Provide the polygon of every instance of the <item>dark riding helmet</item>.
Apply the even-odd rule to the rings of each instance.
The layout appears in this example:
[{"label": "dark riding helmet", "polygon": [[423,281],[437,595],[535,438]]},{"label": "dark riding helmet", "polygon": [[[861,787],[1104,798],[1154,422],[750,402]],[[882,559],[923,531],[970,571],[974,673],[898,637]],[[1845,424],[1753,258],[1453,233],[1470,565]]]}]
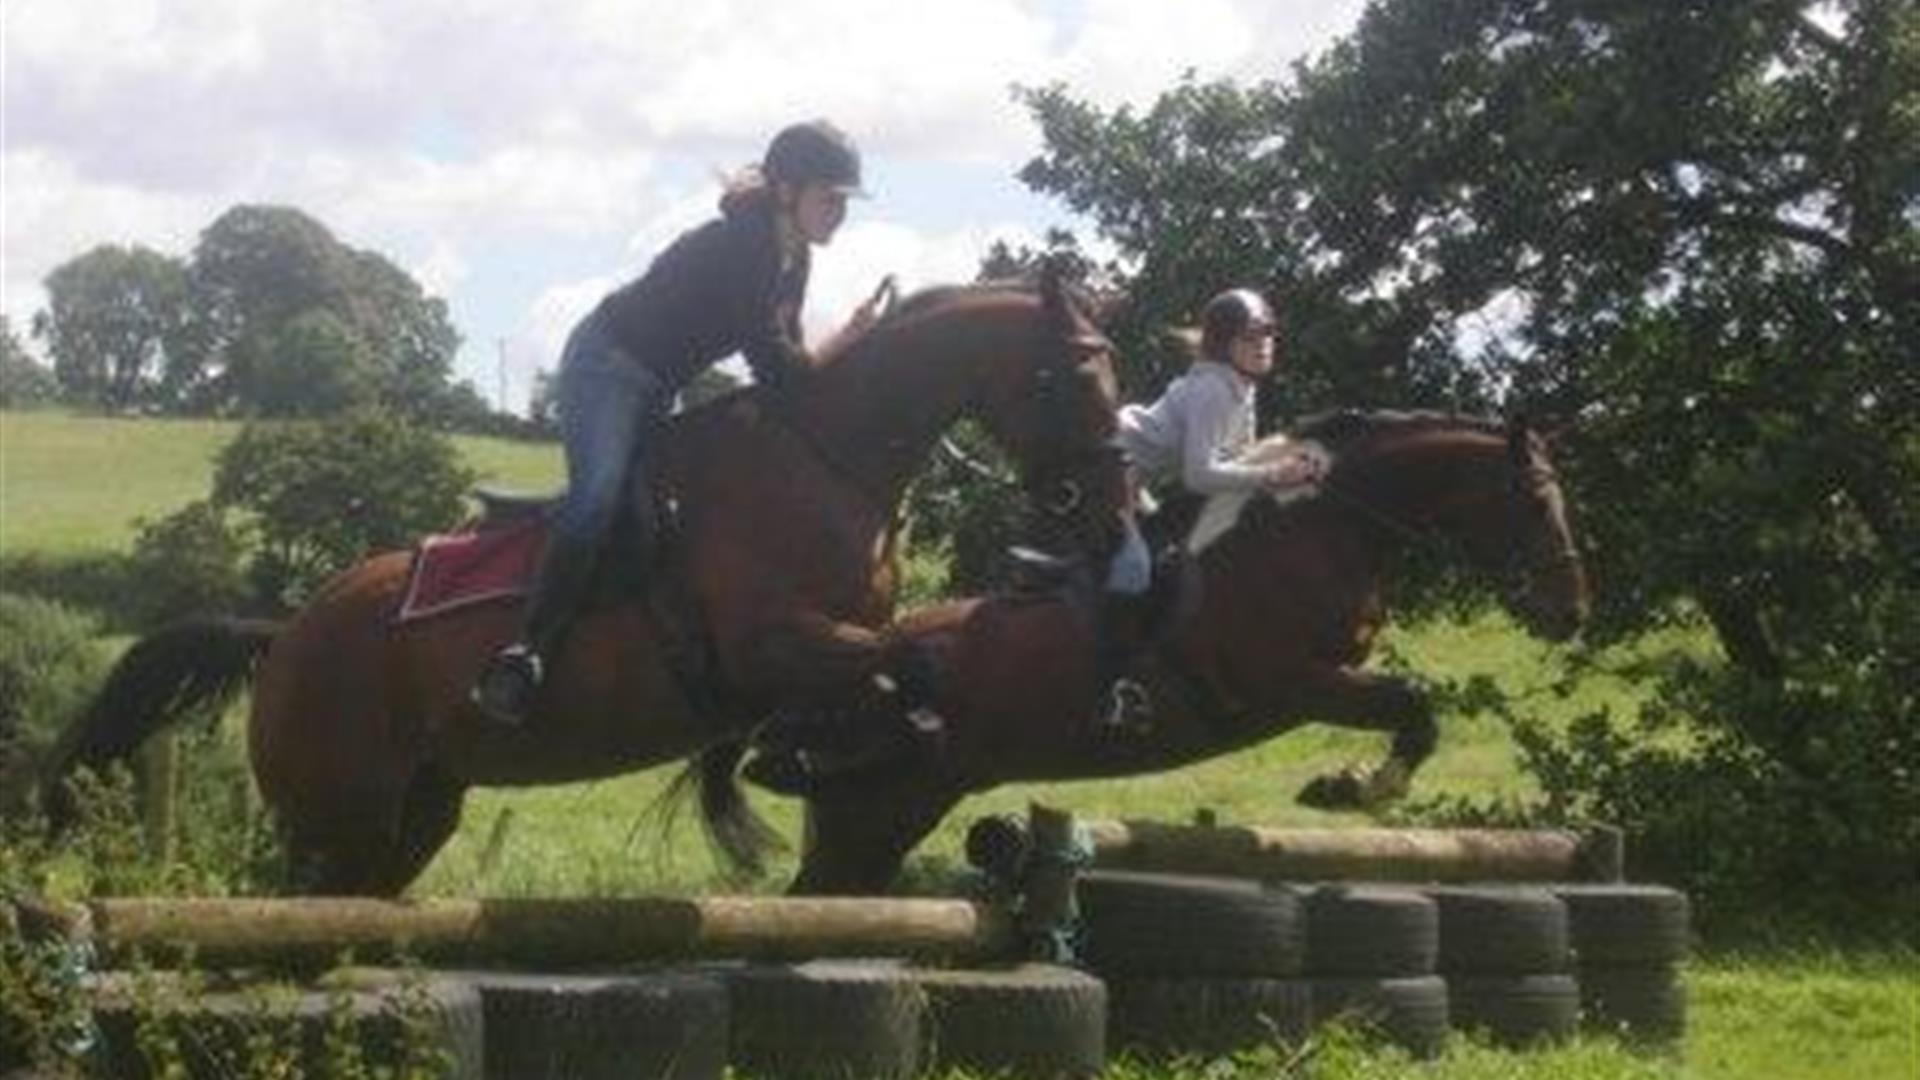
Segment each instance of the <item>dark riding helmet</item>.
[{"label": "dark riding helmet", "polygon": [[762,173],[769,182],[782,182],[797,186],[813,183],[826,184],[848,194],[862,195],[860,155],[848,137],[834,125],[823,119],[789,125],[777,134],[769,145],[762,162]]},{"label": "dark riding helmet", "polygon": [[1204,307],[1201,320],[1201,354],[1210,359],[1226,359],[1232,340],[1247,332],[1270,332],[1274,324],[1273,312],[1263,297],[1252,289],[1234,288],[1216,295]]}]

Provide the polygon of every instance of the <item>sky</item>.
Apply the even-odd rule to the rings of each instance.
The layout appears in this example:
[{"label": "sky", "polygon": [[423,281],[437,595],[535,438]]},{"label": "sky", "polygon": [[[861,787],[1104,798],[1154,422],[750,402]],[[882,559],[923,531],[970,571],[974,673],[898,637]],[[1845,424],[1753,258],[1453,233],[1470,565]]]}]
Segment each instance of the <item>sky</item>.
[{"label": "sky", "polygon": [[51,269],[100,243],[139,244],[185,259],[202,228],[236,203],[292,204],[320,219],[346,244],[382,253],[447,302],[464,341],[455,369],[490,401],[523,409],[536,370],[551,369],[572,322],[682,231],[713,215],[720,177],[758,158],[769,135],[793,120],[830,117],[862,147],[871,199],[858,202],[831,246],[816,250],[806,321],[810,337],[830,331],[886,272],[906,287],[971,279],[992,240],[1033,241],[1051,226],[1092,234],[1064,205],[1026,190],[1014,174],[1042,148],[1037,128],[1010,88],[1057,83],[1103,108],[1148,106],[1184,74],[1252,80],[1275,77],[1353,28],[1365,0],[976,0],[931,5],[903,0],[326,0],[7,0],[0,8],[0,309],[36,356],[44,350],[26,334]]}]

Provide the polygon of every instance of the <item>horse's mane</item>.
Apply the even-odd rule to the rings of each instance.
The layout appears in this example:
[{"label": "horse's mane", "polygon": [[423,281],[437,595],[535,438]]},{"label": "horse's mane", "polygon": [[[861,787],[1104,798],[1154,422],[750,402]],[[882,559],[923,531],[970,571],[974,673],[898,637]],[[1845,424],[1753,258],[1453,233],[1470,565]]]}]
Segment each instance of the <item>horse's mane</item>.
[{"label": "horse's mane", "polygon": [[[1370,438],[1391,434],[1408,434],[1439,430],[1456,431],[1463,430],[1497,436],[1504,435],[1506,425],[1498,419],[1434,410],[1368,410],[1340,409],[1311,414],[1301,420],[1290,434],[1291,439],[1316,441],[1337,453]],[[1265,443],[1276,437],[1283,441],[1289,436],[1277,436],[1260,442]]]},{"label": "horse's mane", "polygon": [[946,284],[925,287],[899,299],[875,325],[875,330],[918,315],[929,309],[967,297],[1004,293],[1031,293],[1035,291],[1033,284],[1013,279],[1005,279],[972,283]]},{"label": "horse's mane", "polygon": [[[971,297],[981,297],[1009,293],[1029,293],[1034,290],[1030,284],[1012,280],[937,285],[920,289],[900,299],[858,339],[850,344],[848,354],[835,364],[873,362],[858,358],[869,351],[875,334],[902,326],[916,317],[955,302]],[[693,407],[681,409],[675,416],[676,423],[683,423],[700,415],[722,413],[732,403],[750,396],[763,396],[762,388],[749,382]]]},{"label": "horse's mane", "polygon": [[[1441,431],[1503,436],[1505,428],[1501,420],[1430,410],[1389,410],[1367,411],[1344,409],[1311,414],[1300,421],[1291,432],[1278,432],[1255,441],[1234,457],[1236,461],[1249,464],[1274,464],[1306,444],[1316,444],[1334,466],[1374,438]],[[1186,541],[1189,552],[1198,554],[1233,527],[1247,503],[1256,496],[1252,491],[1218,493],[1208,498]],[[1317,488],[1302,487],[1268,494],[1281,507],[1307,502],[1318,496]]]}]

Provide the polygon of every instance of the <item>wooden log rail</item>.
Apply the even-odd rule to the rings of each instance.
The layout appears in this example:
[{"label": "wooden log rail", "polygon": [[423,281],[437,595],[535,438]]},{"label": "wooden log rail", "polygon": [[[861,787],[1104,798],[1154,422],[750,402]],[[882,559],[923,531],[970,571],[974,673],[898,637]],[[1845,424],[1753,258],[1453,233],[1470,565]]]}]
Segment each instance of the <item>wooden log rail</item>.
[{"label": "wooden log rail", "polygon": [[1399,829],[1290,829],[1255,826],[1178,825],[1145,821],[1088,821],[1097,867],[1286,880],[1350,880],[1428,882],[1499,881],[1619,881],[1622,874],[1622,844],[1619,830],[1604,827],[1587,830]]},{"label": "wooden log rail", "polygon": [[964,960],[1012,958],[1018,941],[1007,915],[991,906],[966,901],[926,899],[706,897],[605,899],[434,899],[403,901],[332,898],[242,899],[103,899],[18,910],[14,924],[36,926],[42,934],[90,942],[109,966],[139,955],[163,964],[190,953],[202,964],[330,963],[348,949],[360,960],[381,960],[402,954],[432,963],[533,964],[555,967],[692,959],[787,959],[858,956],[937,957]]}]

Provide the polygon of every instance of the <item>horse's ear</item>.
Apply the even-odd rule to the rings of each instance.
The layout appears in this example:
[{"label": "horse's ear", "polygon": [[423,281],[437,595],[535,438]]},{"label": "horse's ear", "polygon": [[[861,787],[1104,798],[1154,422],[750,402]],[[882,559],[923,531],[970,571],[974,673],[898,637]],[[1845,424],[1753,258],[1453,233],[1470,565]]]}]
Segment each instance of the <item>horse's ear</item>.
[{"label": "horse's ear", "polygon": [[1524,412],[1516,410],[1508,415],[1506,422],[1506,435],[1508,455],[1510,460],[1515,467],[1524,468],[1531,458],[1531,421]]},{"label": "horse's ear", "polygon": [[1063,274],[1057,259],[1050,257],[1043,257],[1041,261],[1039,288],[1044,305],[1050,310],[1063,310],[1065,306],[1065,293],[1063,281]]},{"label": "horse's ear", "polygon": [[1123,288],[1109,288],[1095,292],[1092,297],[1088,314],[1095,324],[1104,328],[1110,327],[1127,316],[1132,306],[1132,297],[1130,292]]}]

